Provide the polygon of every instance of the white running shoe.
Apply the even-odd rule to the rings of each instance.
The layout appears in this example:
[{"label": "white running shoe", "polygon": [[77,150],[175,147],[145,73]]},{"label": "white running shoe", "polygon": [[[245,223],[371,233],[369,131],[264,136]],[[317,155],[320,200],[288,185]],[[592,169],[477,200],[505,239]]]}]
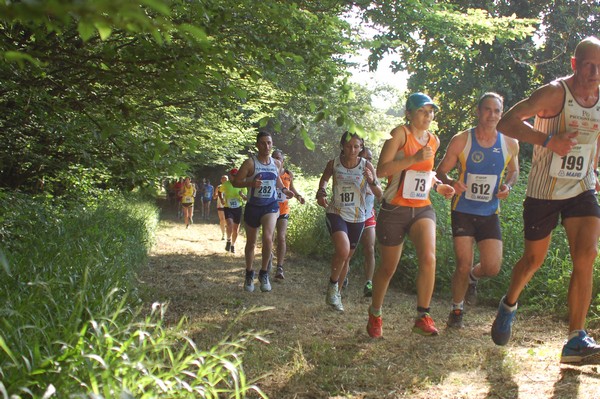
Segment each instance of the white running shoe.
[{"label": "white running shoe", "polygon": [[270,292],[271,290],[271,285],[269,279],[269,273],[267,272],[260,272],[259,274],[260,288],[262,292]]},{"label": "white running shoe", "polygon": [[336,310],[341,312],[345,311],[341,300],[341,295],[339,292],[338,285],[337,283],[333,284],[329,283],[326,298],[326,303],[331,306]]}]

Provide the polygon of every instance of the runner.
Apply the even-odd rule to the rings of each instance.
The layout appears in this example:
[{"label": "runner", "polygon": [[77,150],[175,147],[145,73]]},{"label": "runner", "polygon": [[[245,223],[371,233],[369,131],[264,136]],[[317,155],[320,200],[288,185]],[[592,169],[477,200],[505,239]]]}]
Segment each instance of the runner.
[{"label": "runner", "polygon": [[208,221],[210,218],[210,206],[213,198],[214,192],[214,188],[208,179],[205,178],[203,181],[202,202],[203,210],[202,214],[204,220]]},{"label": "runner", "polygon": [[246,188],[237,188],[232,185],[232,181],[239,171],[235,168],[229,171],[229,178],[222,182],[219,194],[223,199],[224,205],[224,215],[226,223],[226,230],[227,240],[225,248],[225,251],[235,254],[235,246],[239,231],[239,226],[241,222],[243,202],[247,200],[246,192]]},{"label": "runner", "polygon": [[231,183],[236,187],[250,187],[248,201],[244,214],[244,218],[246,234],[245,261],[246,265],[245,290],[250,292],[254,291],[254,275],[253,264],[258,233],[258,229],[262,226],[262,266],[259,274],[260,288],[263,293],[271,291],[268,269],[273,245],[273,235],[279,211],[277,196],[277,189],[280,189],[287,198],[292,198],[294,194],[288,189],[284,187],[280,178],[281,170],[281,163],[270,156],[273,145],[272,136],[267,132],[261,132],[257,134],[256,143],[258,154],[245,160]]},{"label": "runner", "polygon": [[[367,189],[366,202],[366,211],[368,219],[365,222],[365,226],[360,241],[363,247],[364,259],[364,266],[365,284],[363,288],[363,293],[365,297],[372,297],[372,283],[375,267],[375,246],[376,236],[375,232],[376,222],[375,199],[381,200],[381,195],[376,197],[370,187]],[[369,162],[372,162],[372,154],[371,150],[365,147],[359,155],[364,158]],[[344,285],[346,285],[347,277]]]},{"label": "runner", "polygon": [[[345,131],[340,140],[341,152],[339,156],[329,161],[326,166],[319,183],[319,188],[316,195],[318,204],[326,209],[326,220],[328,229],[334,245],[334,253],[331,263],[331,269],[326,297],[326,303],[338,311],[344,311],[340,292],[339,281],[343,282],[348,271],[349,263],[359,241],[367,218],[366,207],[367,185],[377,197],[383,193],[370,162],[359,156],[364,146],[364,140],[357,135]],[[329,181],[333,176],[333,186],[330,200],[327,200],[327,193],[326,189]]]},{"label": "runner", "polygon": [[[481,97],[477,105],[478,123],[476,127],[458,133],[451,139],[444,157],[436,170],[438,178],[455,189],[452,205],[451,217],[454,248],[457,262],[451,285],[453,299],[447,327],[463,328],[464,302],[475,305],[477,281],[481,278],[496,276],[501,269],[503,248],[499,217],[500,201],[508,197],[518,178],[519,171],[518,158],[519,146],[517,141],[502,134],[496,130],[496,126],[502,115],[503,107],[503,98],[496,93],[488,92]],[[457,166],[459,178],[453,181],[447,174]],[[474,265],[474,246],[475,242],[479,251],[480,262]]]},{"label": "runner", "polygon": [[[543,263],[550,246],[552,233],[560,219],[566,232],[573,266],[567,297],[569,316],[568,340],[562,348],[561,363],[589,363],[600,364],[600,347],[585,330],[585,323],[592,296],[594,262],[598,253],[598,240],[600,236],[600,209],[596,195],[600,187],[598,180],[598,152],[600,128],[600,40],[595,37],[588,37],[579,43],[571,60],[572,75],[556,80],[535,90],[530,97],[519,102],[507,112],[498,124],[498,129],[506,134],[519,140],[534,144],[534,149],[523,212],[525,237],[525,246],[523,255],[513,268],[510,285],[506,294],[500,301],[496,318],[493,323],[491,333],[493,341],[498,345],[506,345],[510,339],[519,296],[526,285]],[[527,122],[531,117],[536,117],[533,126]]]},{"label": "runner", "polygon": [[196,189],[195,185],[191,183],[190,177],[186,177],[181,188],[179,192],[181,199],[181,204],[183,212],[184,221],[186,228],[189,228],[189,224],[193,222],[193,218],[194,202],[196,194]]},{"label": "runner", "polygon": [[174,183],[173,188],[176,194],[176,198],[177,216],[180,220],[183,216],[183,214],[181,200],[182,202],[181,192],[183,185],[183,178],[180,178]]},{"label": "runner", "polygon": [[374,274],[372,302],[368,312],[367,333],[374,338],[382,338],[382,306],[390,281],[394,274],[401,257],[405,236],[408,235],[415,247],[418,261],[417,290],[417,316],[412,332],[424,335],[437,335],[438,331],[430,314],[430,304],[435,282],[436,254],[436,216],[428,195],[431,189],[450,199],[455,190],[450,186],[437,181],[433,172],[434,157],[439,145],[439,139],[428,130],[438,108],[429,96],[422,93],[414,93],[408,97],[406,105],[406,118],[408,123],[392,130],[390,139],[385,142],[378,161],[377,176],[387,176],[388,181],[377,221],[376,232],[381,252],[381,264]]}]

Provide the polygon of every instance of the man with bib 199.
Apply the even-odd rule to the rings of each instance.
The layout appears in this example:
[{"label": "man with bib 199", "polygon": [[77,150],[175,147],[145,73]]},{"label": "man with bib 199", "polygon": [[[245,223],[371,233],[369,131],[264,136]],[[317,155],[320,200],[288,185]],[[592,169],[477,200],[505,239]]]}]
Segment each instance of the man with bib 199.
[{"label": "man with bib 199", "polygon": [[[569,315],[569,333],[561,355],[561,363],[581,364],[586,363],[600,364],[600,347],[585,331],[585,320],[591,302],[593,267],[598,251],[598,240],[600,236],[600,209],[595,193],[600,187],[597,176],[598,152],[598,138],[600,131],[600,106],[599,97],[600,75],[600,41],[593,36],[579,42],[571,59],[572,75],[558,79],[534,91],[530,97],[521,101],[508,111],[498,124],[498,130],[518,140],[534,144],[534,149],[523,212],[525,239],[524,254],[514,267],[508,291],[500,302],[497,315],[492,327],[492,339],[498,345],[505,345],[510,339],[519,295],[533,275],[542,265],[550,245],[552,232],[560,220],[565,229],[573,265],[567,299]],[[535,116],[534,126],[530,125],[525,121]]]}]

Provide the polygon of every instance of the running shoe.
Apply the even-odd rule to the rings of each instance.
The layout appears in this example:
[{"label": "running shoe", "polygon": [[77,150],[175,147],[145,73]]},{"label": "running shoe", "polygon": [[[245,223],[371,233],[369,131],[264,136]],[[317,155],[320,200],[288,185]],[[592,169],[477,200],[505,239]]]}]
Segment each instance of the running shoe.
[{"label": "running shoe", "polygon": [[227,252],[229,252],[231,248],[231,241],[227,241],[226,243],[225,250]]},{"label": "running shoe", "polygon": [[349,283],[348,277],[347,274],[344,280],[342,285],[342,289],[346,289],[347,288]]},{"label": "running shoe", "polygon": [[345,310],[341,301],[341,296],[339,292],[338,285],[337,283],[334,284],[330,283],[329,284],[326,297],[326,303],[331,306],[336,310],[342,312]]},{"label": "running shoe", "polygon": [[235,254],[235,250],[234,245],[231,245],[230,248],[230,252],[233,254]]},{"label": "running shoe", "polygon": [[461,309],[455,309],[450,312],[449,317],[447,322],[447,326],[451,328],[462,328],[464,327],[463,320],[463,310]]},{"label": "running shoe", "polygon": [[422,335],[427,336],[434,336],[439,334],[438,330],[435,326],[434,321],[428,313],[425,313],[424,315],[415,319],[415,323],[413,327],[412,332]]},{"label": "running shoe", "polygon": [[580,331],[578,336],[572,338],[565,343],[563,347],[560,361],[561,363],[582,364],[600,364],[600,345],[597,344],[594,339],[587,334],[587,331]]},{"label": "running shoe", "polygon": [[369,310],[368,319],[368,323],[366,328],[367,330],[368,335],[372,338],[382,338],[382,317],[380,316],[373,316]]},{"label": "running shoe", "polygon": [[253,292],[254,290],[254,271],[252,270],[246,270],[244,289],[249,292]]},{"label": "running shoe", "polygon": [[275,279],[282,280],[286,279],[285,278],[284,275],[283,268],[282,266],[278,266],[277,269],[276,276],[275,274]]},{"label": "running shoe", "polygon": [[493,342],[497,345],[506,345],[509,341],[511,336],[512,330],[512,326],[516,313],[516,307],[512,311],[507,309],[503,297],[500,302],[497,314],[492,326],[491,330],[491,334]]},{"label": "running shoe", "polygon": [[477,282],[475,281],[476,282],[471,281],[468,286],[468,288],[465,297],[465,302],[469,305],[474,307],[477,303]]},{"label": "running shoe", "polygon": [[367,297],[372,297],[372,292],[373,288],[372,287],[372,281],[367,281],[363,289],[364,296]]},{"label": "running shoe", "polygon": [[269,279],[269,273],[266,271],[261,271],[259,272],[260,290],[263,292],[270,292],[271,290],[271,285]]}]

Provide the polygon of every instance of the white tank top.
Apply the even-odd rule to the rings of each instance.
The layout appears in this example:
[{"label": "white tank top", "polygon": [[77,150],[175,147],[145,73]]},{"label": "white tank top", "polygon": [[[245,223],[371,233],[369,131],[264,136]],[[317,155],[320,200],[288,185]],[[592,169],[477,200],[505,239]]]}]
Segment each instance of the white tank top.
[{"label": "white tank top", "polygon": [[365,201],[367,186],[367,181],[363,174],[366,166],[366,160],[361,157],[357,166],[351,169],[346,168],[342,164],[339,156],[334,159],[333,172],[333,194],[326,212],[337,214],[345,221],[351,223],[359,223],[364,222],[367,218],[366,205]]},{"label": "white tank top", "polygon": [[258,177],[262,180],[262,185],[257,188],[251,186],[248,197],[248,203],[253,205],[264,206],[277,202],[276,181],[279,175],[279,171],[273,158],[270,156],[267,164],[262,164],[256,156],[252,156],[254,164],[254,174],[246,179],[246,181],[251,181]]},{"label": "white tank top", "polygon": [[578,131],[577,144],[566,157],[561,157],[543,146],[534,145],[531,170],[528,181],[527,196],[539,199],[551,200],[568,199],[595,188],[596,177],[594,173],[595,167],[594,163],[597,141],[600,130],[600,106],[599,102],[590,107],[581,106],[574,98],[565,82],[560,81],[565,91],[565,97],[562,112],[556,116],[548,118],[535,117],[534,129],[550,134]]}]

